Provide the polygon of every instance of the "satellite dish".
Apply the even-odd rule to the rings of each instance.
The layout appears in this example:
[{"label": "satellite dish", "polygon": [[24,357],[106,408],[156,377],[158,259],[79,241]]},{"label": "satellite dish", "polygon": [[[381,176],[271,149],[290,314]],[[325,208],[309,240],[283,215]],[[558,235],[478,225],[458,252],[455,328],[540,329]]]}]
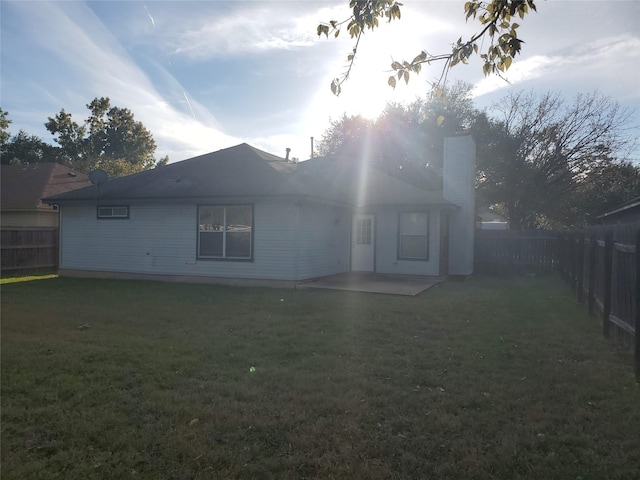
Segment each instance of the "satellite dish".
[{"label": "satellite dish", "polygon": [[108,180],[108,175],[104,170],[100,169],[96,169],[96,170],[90,172],[89,175],[89,179],[91,183],[97,186],[98,186],[104,183]]}]

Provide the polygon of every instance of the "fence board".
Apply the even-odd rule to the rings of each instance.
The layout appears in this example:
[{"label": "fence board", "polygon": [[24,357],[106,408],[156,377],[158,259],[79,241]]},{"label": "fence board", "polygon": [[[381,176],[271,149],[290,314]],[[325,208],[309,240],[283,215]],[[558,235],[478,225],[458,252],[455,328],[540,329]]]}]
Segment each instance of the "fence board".
[{"label": "fence board", "polygon": [[9,228],[0,230],[0,263],[2,271],[11,271],[37,269],[54,269],[58,267],[58,230],[54,227],[26,227],[24,228]]},{"label": "fence board", "polygon": [[634,346],[635,352],[635,365],[636,381],[640,384],[640,225],[636,231],[635,240],[635,293],[634,297],[635,301],[635,316],[634,314],[635,338]]},{"label": "fence board", "polygon": [[[593,290],[593,298],[589,297],[590,305],[597,305],[602,314],[603,334],[626,346],[633,345],[634,350],[636,379],[640,384],[640,227],[640,223],[617,225],[606,225],[590,227],[585,234],[590,240],[582,247],[590,250],[589,266],[586,272],[589,290]],[[595,244],[595,260],[593,249]],[[633,337],[633,343],[628,341]],[[592,307],[590,311],[596,310]]]},{"label": "fence board", "polygon": [[475,271],[479,273],[533,272],[553,272],[557,266],[557,241],[556,236],[553,232],[545,231],[522,231],[506,230],[502,231],[488,230],[477,230],[475,237]]},{"label": "fence board", "polygon": [[615,325],[621,328],[627,332],[632,335],[635,335],[635,328],[627,323],[627,322],[623,320],[612,314],[609,317],[609,321]]}]

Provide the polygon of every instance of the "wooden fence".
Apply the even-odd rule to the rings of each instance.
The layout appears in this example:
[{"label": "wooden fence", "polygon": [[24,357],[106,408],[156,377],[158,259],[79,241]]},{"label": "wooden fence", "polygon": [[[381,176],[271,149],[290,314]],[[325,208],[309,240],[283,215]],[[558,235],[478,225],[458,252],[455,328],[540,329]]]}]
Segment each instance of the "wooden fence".
[{"label": "wooden fence", "polygon": [[3,228],[0,232],[1,258],[0,267],[2,271],[13,271],[43,269],[58,269],[58,230],[54,227],[25,227],[23,228]]},{"label": "wooden fence", "polygon": [[640,325],[640,223],[621,225],[607,225],[590,227],[584,232],[575,232],[559,234],[559,271],[570,283],[580,302],[587,301],[589,313],[601,315],[604,336],[614,338],[617,342],[634,348],[636,378],[640,383],[640,336],[638,332]]},{"label": "wooden fence", "polygon": [[634,349],[636,378],[640,383],[640,332],[640,279],[640,222],[635,224],[594,226],[580,232],[524,231],[505,231],[477,230],[475,240],[475,273],[541,273],[558,271],[571,285],[580,303],[587,301],[590,314],[601,316],[603,335]]},{"label": "wooden fence", "polygon": [[539,273],[556,271],[558,264],[558,255],[557,234],[551,231],[541,230],[526,231],[504,230],[475,230],[475,273],[499,273],[522,272]]}]

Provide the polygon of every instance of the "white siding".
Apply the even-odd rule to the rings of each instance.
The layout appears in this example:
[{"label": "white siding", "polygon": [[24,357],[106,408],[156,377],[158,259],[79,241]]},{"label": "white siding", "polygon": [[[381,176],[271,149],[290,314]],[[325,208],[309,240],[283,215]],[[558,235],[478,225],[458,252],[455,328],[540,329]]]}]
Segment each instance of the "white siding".
[{"label": "white siding", "polygon": [[440,245],[439,224],[440,212],[436,210],[429,212],[429,257],[428,261],[418,260],[404,260],[398,259],[398,226],[399,210],[393,209],[387,210],[376,212],[376,242],[375,246],[376,256],[376,263],[375,268],[377,273],[409,275],[439,276],[439,259]]},{"label": "white siding", "polygon": [[130,219],[114,220],[97,220],[96,215],[96,206],[65,206],[62,213],[61,269],[173,275],[186,275],[234,278],[286,280],[295,279],[294,257],[295,207],[283,203],[267,202],[254,204],[254,259],[249,261],[197,260],[197,205],[130,205]]},{"label": "white siding", "polygon": [[322,205],[301,204],[299,208],[299,227],[297,233],[298,254],[297,254],[298,280],[320,277],[349,271],[350,245],[350,214],[343,209]]},{"label": "white siding", "polygon": [[443,170],[443,194],[445,198],[461,208],[457,211],[452,213],[450,217],[449,241],[449,274],[454,275],[469,275],[473,273],[474,253],[475,205],[475,145],[470,136],[445,138]]}]

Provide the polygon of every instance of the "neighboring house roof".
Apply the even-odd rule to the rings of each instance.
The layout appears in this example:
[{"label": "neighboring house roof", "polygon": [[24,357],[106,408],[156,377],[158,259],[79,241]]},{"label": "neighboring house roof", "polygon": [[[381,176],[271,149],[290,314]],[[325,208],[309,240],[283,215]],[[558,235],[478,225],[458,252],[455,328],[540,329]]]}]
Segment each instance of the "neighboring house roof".
[{"label": "neighboring house roof", "polygon": [[598,216],[597,218],[602,221],[606,221],[612,219],[616,219],[620,217],[625,217],[638,216],[640,219],[640,197],[636,197],[624,203],[619,205],[608,211]]},{"label": "neighboring house roof", "polygon": [[496,212],[488,207],[480,207],[476,213],[476,220],[484,222],[508,222],[508,218],[501,214]]},{"label": "neighboring house roof", "polygon": [[356,163],[344,159],[318,158],[299,163],[293,163],[244,143],[236,146],[124,177],[112,179],[100,185],[45,198],[48,203],[59,203],[92,200],[141,200],[145,199],[168,200],[172,199],[251,196],[306,196],[335,202],[362,205],[436,204],[454,206],[442,197],[442,192],[425,191],[394,178],[372,168],[360,169]]},{"label": "neighboring house roof", "polygon": [[84,187],[90,184],[88,177],[61,164],[49,163],[6,165],[1,165],[1,211],[16,211],[51,210],[50,206],[42,202],[41,198],[51,196]]}]

